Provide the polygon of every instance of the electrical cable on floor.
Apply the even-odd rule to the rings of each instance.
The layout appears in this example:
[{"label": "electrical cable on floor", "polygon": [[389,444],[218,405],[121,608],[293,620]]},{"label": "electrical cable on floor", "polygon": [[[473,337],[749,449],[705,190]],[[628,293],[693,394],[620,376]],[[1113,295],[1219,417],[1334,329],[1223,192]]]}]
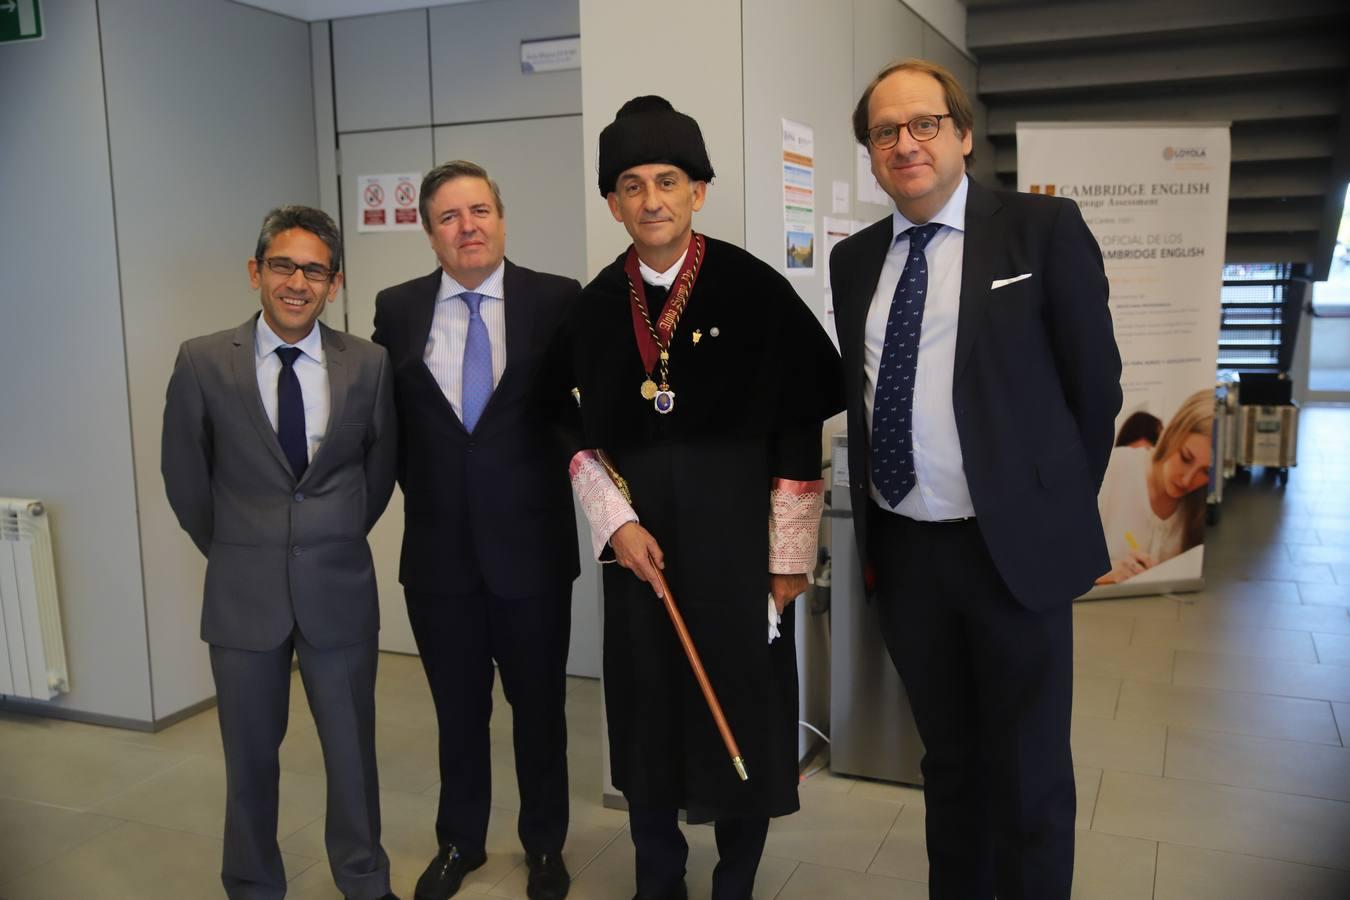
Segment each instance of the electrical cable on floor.
[{"label": "electrical cable on floor", "polygon": [[798,725],[806,728],[818,735],[821,738],[829,745],[831,739],[815,726],[805,721],[799,720]]}]

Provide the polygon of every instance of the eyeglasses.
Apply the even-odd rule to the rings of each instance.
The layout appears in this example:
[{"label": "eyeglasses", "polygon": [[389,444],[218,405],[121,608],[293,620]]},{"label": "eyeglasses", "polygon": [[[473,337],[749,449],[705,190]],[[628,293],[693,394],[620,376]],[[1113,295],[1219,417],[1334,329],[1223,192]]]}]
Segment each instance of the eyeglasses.
[{"label": "eyeglasses", "polygon": [[260,261],[271,271],[285,278],[292,276],[298,269],[302,272],[305,279],[312,282],[321,283],[331,280],[334,274],[332,270],[318,263],[312,263],[303,266],[286,257],[270,257]]},{"label": "eyeglasses", "polygon": [[879,150],[891,149],[899,142],[901,128],[906,129],[914,140],[921,142],[931,141],[939,134],[942,118],[952,118],[952,114],[920,115],[904,123],[878,125],[868,130],[868,140],[873,147]]}]

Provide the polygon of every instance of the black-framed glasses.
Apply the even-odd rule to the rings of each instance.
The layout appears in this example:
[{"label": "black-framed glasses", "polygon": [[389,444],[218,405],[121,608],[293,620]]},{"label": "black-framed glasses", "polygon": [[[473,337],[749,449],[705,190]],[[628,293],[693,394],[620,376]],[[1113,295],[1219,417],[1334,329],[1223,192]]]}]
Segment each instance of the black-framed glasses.
[{"label": "black-framed glasses", "polygon": [[269,257],[260,261],[271,271],[285,278],[292,276],[298,268],[302,273],[305,279],[312,282],[321,283],[330,281],[334,274],[333,270],[318,263],[312,263],[303,266],[286,257]]},{"label": "black-framed glasses", "polygon": [[939,134],[942,119],[952,118],[952,114],[934,114],[918,116],[904,123],[877,125],[867,131],[869,143],[878,150],[890,149],[898,143],[901,129],[906,129],[914,140],[921,142],[931,141]]}]

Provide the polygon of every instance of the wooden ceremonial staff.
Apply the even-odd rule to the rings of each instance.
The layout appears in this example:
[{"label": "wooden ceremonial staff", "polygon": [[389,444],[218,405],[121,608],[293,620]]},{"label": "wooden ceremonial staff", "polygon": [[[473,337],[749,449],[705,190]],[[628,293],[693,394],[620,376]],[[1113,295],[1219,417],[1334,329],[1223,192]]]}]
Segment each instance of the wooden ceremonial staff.
[{"label": "wooden ceremonial staff", "polygon": [[[700,656],[661,570],[649,557],[658,582],[665,608],[676,631],[689,663],[736,771],[741,781],[748,781],[745,762],[729,726],[717,696],[702,664]],[[631,507],[633,501],[631,491],[625,479],[620,475],[605,452],[597,450],[596,455],[609,476]]]},{"label": "wooden ceremonial staff", "polygon": [[665,607],[679,638],[691,667],[738,775],[742,782],[748,780],[745,763],[714,690],[703,666],[698,652],[662,572],[652,560],[653,571],[655,571]]}]

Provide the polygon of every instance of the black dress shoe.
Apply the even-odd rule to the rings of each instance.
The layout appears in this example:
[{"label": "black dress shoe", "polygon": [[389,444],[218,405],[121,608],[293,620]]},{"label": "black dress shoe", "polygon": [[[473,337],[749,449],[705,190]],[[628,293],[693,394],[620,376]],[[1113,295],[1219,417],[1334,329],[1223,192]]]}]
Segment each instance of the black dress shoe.
[{"label": "black dress shoe", "polygon": [[570,888],[570,876],[559,853],[531,854],[527,853],[526,860],[529,873],[527,884],[527,897],[531,900],[563,900]]},{"label": "black dress shoe", "polygon": [[415,889],[415,900],[446,900],[458,891],[466,875],[470,872],[482,866],[486,860],[486,854],[481,851],[472,856],[465,854],[454,844],[445,844],[438,852],[419,879]]}]

